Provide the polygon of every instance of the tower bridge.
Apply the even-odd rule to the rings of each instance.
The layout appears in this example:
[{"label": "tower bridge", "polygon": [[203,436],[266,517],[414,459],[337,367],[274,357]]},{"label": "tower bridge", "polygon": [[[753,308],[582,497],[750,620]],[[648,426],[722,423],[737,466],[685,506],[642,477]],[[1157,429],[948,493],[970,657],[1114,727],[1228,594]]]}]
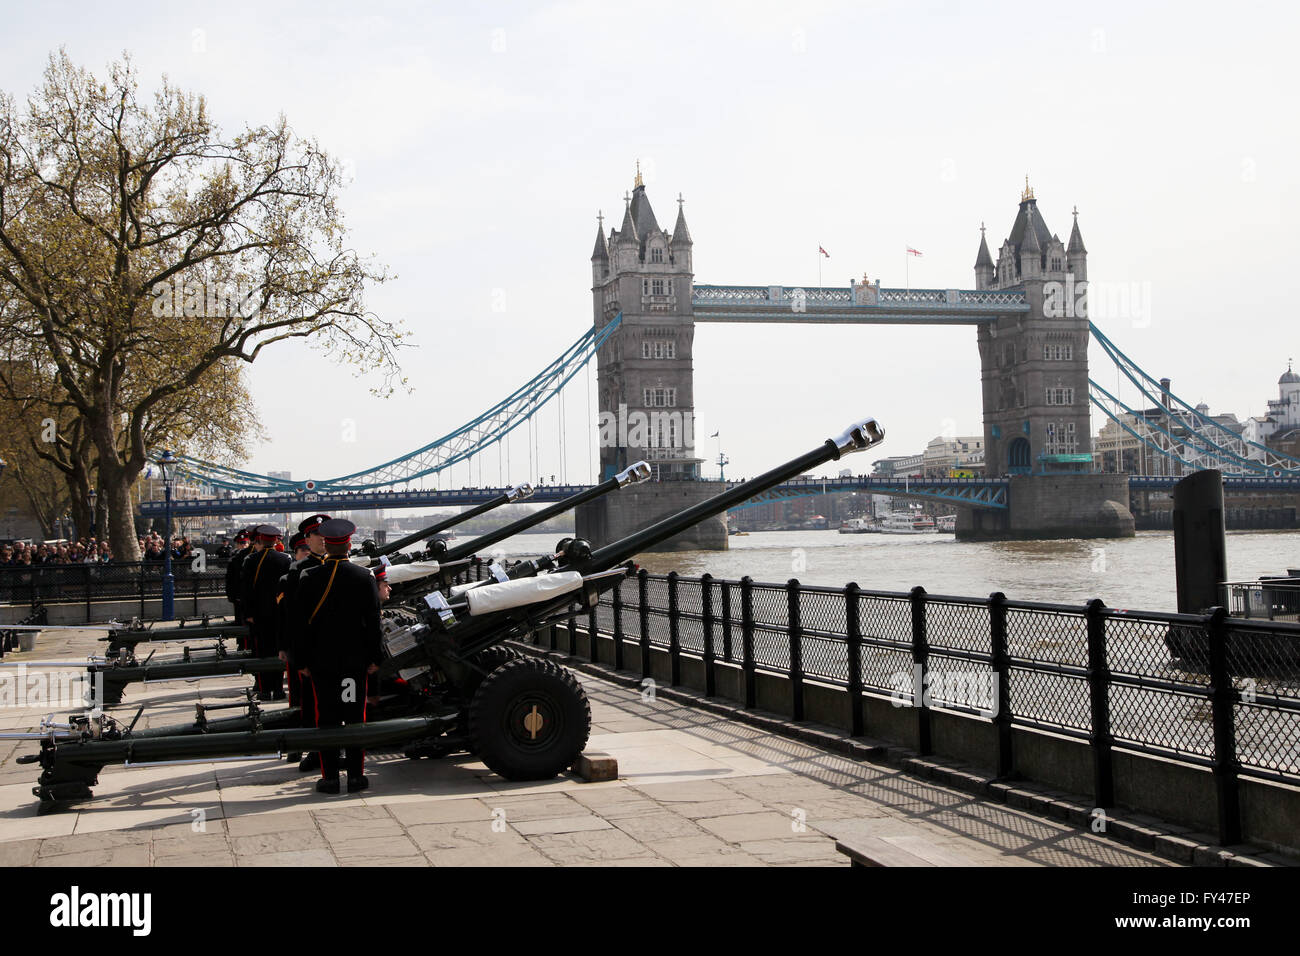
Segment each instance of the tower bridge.
[{"label": "tower bridge", "polygon": [[[985,474],[979,479],[896,480],[865,476],[791,481],[768,494],[770,499],[853,489],[939,499],[958,505],[958,535],[970,537],[1106,537],[1133,534],[1128,475],[1094,473],[1090,409],[1097,408],[1167,465],[1165,474],[1133,479],[1134,493],[1160,496],[1181,472],[1210,467],[1224,470],[1228,493],[1293,495],[1300,486],[1300,461],[1249,439],[1182,401],[1128,358],[1087,319],[1087,254],[1075,209],[1067,242],[1050,230],[1027,181],[1009,231],[993,257],[983,224],[974,266],[974,288],[888,289],[865,278],[846,287],[696,284],[693,268],[693,242],[680,196],[672,230],[660,226],[638,171],[618,228],[598,227],[591,257],[593,318],[583,335],[529,382],[470,422],[407,454],[335,479],[292,481],[184,458],[190,477],[226,494],[220,499],[176,503],[177,514],[250,514],[300,510],[422,507],[480,503],[501,489],[431,490],[413,485],[482,453],[534,417],[593,357],[596,361],[597,407],[602,434],[598,470],[602,480],[641,458],[650,461],[660,481],[633,487],[577,509],[578,535],[608,541],[723,490],[720,482],[704,481],[691,437],[694,414],[694,327],[698,323],[953,325],[974,327],[982,386]],[[1089,376],[1089,343],[1099,347],[1141,395],[1135,410]],[[669,545],[682,548],[726,548],[726,527],[721,518],[704,522]],[[539,488],[538,501],[558,500],[586,487],[574,484]],[[143,514],[161,514],[161,503],[147,502]],[[605,441],[607,421],[619,421],[620,428]],[[635,417],[645,428],[621,427]]]}]

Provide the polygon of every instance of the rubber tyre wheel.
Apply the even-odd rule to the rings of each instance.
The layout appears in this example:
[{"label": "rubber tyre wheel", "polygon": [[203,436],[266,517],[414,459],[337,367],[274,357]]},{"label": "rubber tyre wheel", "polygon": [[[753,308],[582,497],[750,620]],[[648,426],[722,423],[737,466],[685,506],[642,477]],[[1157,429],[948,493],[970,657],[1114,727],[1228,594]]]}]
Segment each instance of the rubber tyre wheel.
[{"label": "rubber tyre wheel", "polygon": [[[473,656],[470,662],[482,671],[471,668],[468,672],[465,684],[460,687],[461,698],[468,704],[472,701],[483,681],[496,669],[513,660],[521,659],[524,655],[520,652],[503,645],[496,645],[483,650]],[[468,752],[472,754],[477,752],[470,731],[467,705],[459,723],[460,732],[468,742]]]},{"label": "rubber tyre wheel", "polygon": [[470,706],[470,737],[472,746],[487,766],[504,778],[514,781],[550,779],[572,766],[586,745],[591,727],[590,704],[580,684],[569,671],[550,661],[526,656],[500,666],[482,682]]},{"label": "rubber tyre wheel", "polygon": [[524,657],[522,653],[512,648],[502,645],[496,645],[483,650],[473,656],[470,662],[482,671],[471,669],[467,685],[464,689],[466,700],[472,700],[474,694],[485,678],[498,668],[511,661],[520,659]]}]

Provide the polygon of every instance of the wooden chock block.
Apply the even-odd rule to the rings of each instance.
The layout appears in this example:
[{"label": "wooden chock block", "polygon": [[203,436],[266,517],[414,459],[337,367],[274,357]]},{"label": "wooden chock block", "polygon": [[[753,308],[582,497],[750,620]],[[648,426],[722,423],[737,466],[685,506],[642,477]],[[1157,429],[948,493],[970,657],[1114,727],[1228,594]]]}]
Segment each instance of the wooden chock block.
[{"label": "wooden chock block", "polygon": [[600,752],[593,752],[580,755],[573,765],[573,771],[586,782],[600,782],[618,779],[618,767],[616,758],[608,754]]}]

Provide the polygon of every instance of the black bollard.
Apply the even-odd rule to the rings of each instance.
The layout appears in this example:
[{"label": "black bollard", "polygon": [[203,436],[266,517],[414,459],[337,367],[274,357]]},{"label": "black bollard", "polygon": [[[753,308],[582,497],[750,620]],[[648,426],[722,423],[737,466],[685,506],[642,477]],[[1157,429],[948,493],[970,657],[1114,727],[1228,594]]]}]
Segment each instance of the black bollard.
[{"label": "black bollard", "polygon": [[1222,473],[1216,469],[1198,471],[1175,484],[1173,495],[1173,518],[1178,612],[1190,614],[1202,613],[1214,606],[1228,606],[1222,587],[1227,578]]}]

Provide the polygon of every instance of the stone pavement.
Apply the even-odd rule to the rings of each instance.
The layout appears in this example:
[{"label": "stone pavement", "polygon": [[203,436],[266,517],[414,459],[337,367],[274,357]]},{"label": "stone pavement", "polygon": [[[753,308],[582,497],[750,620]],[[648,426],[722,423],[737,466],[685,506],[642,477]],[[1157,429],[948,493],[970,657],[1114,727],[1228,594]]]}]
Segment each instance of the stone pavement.
[{"label": "stone pavement", "polygon": [[[608,752],[619,760],[619,780],[592,784],[567,776],[543,783],[510,783],[468,755],[414,762],[392,752],[366,756],[373,786],[362,795],[323,796],[314,792],[315,777],[270,759],[132,769],[105,768],[92,801],[40,817],[31,790],[40,768],[15,764],[16,756],[38,749],[32,741],[0,741],[0,865],[309,866],[370,865],[425,866],[847,866],[834,838],[862,832],[887,839],[922,835],[948,853],[979,866],[1168,866],[1168,861],[1068,825],[791,740],[588,676],[579,675],[592,703],[594,725],[588,750]],[[239,697],[249,677],[131,687],[114,713],[126,722],[147,701],[145,726],[187,722],[198,699],[212,703]],[[90,631],[43,635],[34,654],[6,656],[7,661],[82,657],[98,647]],[[0,730],[34,730],[48,708],[0,709]]]}]

